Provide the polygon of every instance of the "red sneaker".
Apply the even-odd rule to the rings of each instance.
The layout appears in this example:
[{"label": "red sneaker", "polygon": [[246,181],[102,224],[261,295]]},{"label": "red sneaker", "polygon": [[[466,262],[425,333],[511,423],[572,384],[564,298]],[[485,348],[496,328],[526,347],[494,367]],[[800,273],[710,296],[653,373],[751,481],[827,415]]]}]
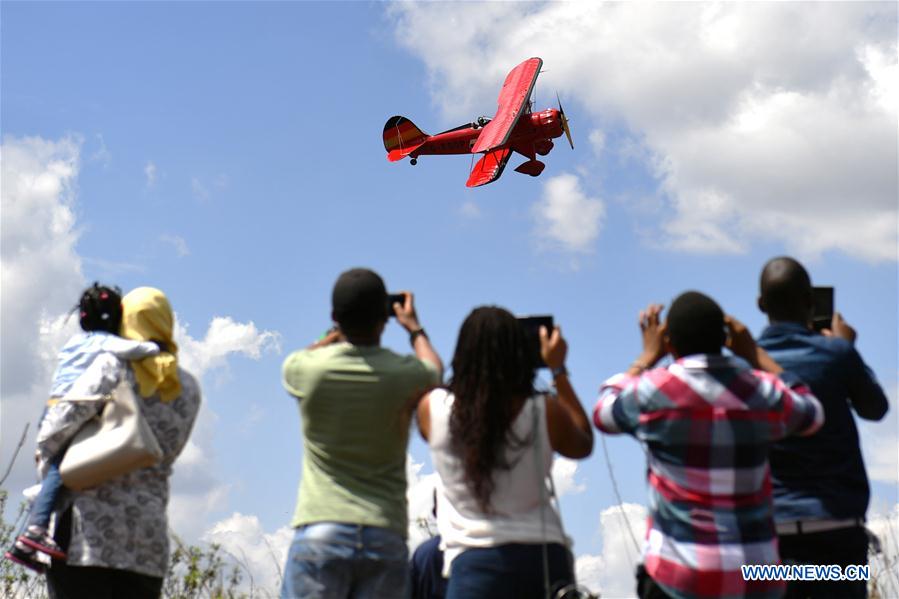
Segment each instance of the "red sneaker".
[{"label": "red sneaker", "polygon": [[24,545],[17,541],[11,550],[5,553],[4,557],[24,567],[31,569],[39,574],[43,574],[46,570],[46,566],[42,563],[38,561],[35,551],[29,547]]},{"label": "red sneaker", "polygon": [[21,543],[30,548],[46,554],[55,559],[63,561],[68,557],[59,545],[47,534],[47,530],[37,526],[29,526],[27,530],[17,538],[17,545]]}]

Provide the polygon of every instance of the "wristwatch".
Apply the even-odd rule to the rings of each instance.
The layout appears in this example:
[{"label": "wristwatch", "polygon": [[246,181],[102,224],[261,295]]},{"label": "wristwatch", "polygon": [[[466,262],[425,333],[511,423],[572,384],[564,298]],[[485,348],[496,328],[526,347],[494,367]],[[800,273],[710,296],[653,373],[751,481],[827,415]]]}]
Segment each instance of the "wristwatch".
[{"label": "wristwatch", "polygon": [[414,330],[409,333],[410,344],[414,345],[415,341],[418,336],[423,336],[426,338],[428,338],[426,331],[421,327],[415,330]]},{"label": "wristwatch", "polygon": [[564,364],[560,366],[551,369],[551,374],[554,379],[558,377],[563,375],[567,376],[568,372]]}]

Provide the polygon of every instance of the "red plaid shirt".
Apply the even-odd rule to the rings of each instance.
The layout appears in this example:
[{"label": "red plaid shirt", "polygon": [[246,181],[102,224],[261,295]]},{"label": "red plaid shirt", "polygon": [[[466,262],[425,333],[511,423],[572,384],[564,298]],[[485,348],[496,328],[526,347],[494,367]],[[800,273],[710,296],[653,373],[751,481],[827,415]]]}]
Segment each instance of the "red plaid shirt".
[{"label": "red plaid shirt", "polygon": [[630,433],[647,447],[650,513],[644,550],[644,564],[649,575],[670,595],[681,598],[780,597],[784,587],[783,581],[743,581],[740,565],[779,563],[773,520],[772,496],[767,455],[769,444],[790,434],[812,434],[824,422],[822,406],[798,380],[792,388],[773,375],[749,369],[740,360],[715,354],[684,357],[666,368],[657,368],[637,376],[615,375],[603,385],[594,413],[594,423],[603,433]]}]

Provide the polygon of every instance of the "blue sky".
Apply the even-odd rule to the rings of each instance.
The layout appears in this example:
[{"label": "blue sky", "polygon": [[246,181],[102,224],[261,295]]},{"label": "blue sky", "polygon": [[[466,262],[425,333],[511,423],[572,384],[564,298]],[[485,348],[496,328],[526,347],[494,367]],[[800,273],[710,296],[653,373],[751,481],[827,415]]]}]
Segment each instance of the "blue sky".
[{"label": "blue sky", "polygon": [[[305,345],[329,326],[329,289],[342,269],[364,264],[381,272],[391,290],[413,289],[421,317],[444,362],[450,361],[460,321],[477,304],[500,304],[518,313],[552,313],[570,342],[569,368],[583,404],[591,409],[599,383],[628,364],[640,352],[635,313],[650,301],[666,302],[685,289],[702,289],[758,333],[765,323],[755,306],[758,272],[768,257],[789,253],[805,261],[815,282],[836,287],[836,306],[860,332],[858,346],[895,402],[897,382],[896,9],[892,4],[760,5],[708,5],[272,3],[4,3],[2,25],[3,240],[3,464],[24,423],[39,416],[49,357],[74,324],[60,320],[85,283],[98,279],[128,288],[153,284],[169,294],[181,327],[186,363],[201,372],[206,403],[196,434],[173,485],[173,521],[189,537],[254,545],[253,536],[283,542],[299,478],[301,441],[296,407],[279,386],[280,363],[289,351]],[[544,57],[536,104],[548,108],[559,91],[572,124],[576,150],[559,143],[536,180],[508,170],[496,183],[474,190],[465,188],[468,157],[424,157],[416,167],[386,161],[380,134],[387,117],[402,113],[431,134],[492,112],[505,72],[528,56]],[[564,516],[584,565],[607,591],[623,592],[613,574],[611,520],[599,514],[616,505],[598,443],[593,456],[565,474]],[[876,505],[883,513],[897,504],[897,410],[885,422],[863,427]],[[644,504],[643,454],[632,439],[607,440],[624,502]],[[16,493],[33,479],[22,457],[6,486]],[[426,449],[417,439],[409,450],[422,476],[431,471]],[[406,352],[406,337],[392,324],[384,344]]]}]

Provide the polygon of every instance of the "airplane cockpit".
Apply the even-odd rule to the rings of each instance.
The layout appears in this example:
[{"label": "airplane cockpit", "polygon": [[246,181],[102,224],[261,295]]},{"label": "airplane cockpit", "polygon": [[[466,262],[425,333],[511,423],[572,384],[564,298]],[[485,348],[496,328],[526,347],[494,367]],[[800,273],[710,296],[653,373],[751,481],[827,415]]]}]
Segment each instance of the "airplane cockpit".
[{"label": "airplane cockpit", "polygon": [[475,129],[481,128],[487,125],[492,119],[485,116],[479,116],[476,120],[471,123],[471,127]]}]

